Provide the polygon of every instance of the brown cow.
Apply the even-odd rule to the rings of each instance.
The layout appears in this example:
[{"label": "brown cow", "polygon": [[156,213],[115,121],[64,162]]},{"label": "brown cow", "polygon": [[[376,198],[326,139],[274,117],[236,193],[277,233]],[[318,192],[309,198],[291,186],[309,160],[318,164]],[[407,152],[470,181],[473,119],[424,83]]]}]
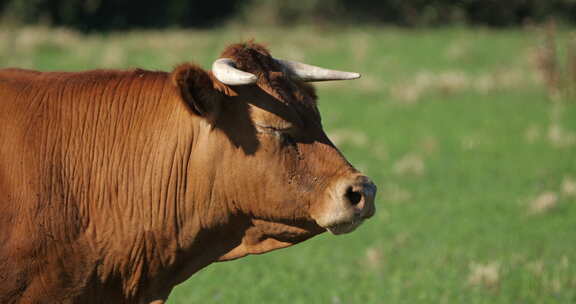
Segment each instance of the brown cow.
[{"label": "brown cow", "polygon": [[163,303],[173,287],[212,262],[229,260],[293,245],[327,230],[337,234],[350,232],[374,213],[375,184],[352,167],[328,139],[321,126],[314,89],[304,82],[357,78],[359,74],[327,70],[299,63],[272,58],[266,49],[254,43],[231,45],[214,64],[211,72],[189,64],[180,65],[170,73],[139,70],[124,71],[102,70],[75,73],[57,72],[47,73],[16,69],[0,70],[0,303]]}]

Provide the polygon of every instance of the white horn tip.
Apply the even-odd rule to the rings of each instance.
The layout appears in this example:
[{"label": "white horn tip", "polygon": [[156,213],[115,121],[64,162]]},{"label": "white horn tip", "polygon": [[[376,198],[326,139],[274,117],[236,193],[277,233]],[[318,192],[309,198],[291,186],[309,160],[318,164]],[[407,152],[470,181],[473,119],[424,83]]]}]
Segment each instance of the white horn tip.
[{"label": "white horn tip", "polygon": [[348,78],[349,79],[356,79],[361,78],[361,74],[357,73],[351,72]]}]

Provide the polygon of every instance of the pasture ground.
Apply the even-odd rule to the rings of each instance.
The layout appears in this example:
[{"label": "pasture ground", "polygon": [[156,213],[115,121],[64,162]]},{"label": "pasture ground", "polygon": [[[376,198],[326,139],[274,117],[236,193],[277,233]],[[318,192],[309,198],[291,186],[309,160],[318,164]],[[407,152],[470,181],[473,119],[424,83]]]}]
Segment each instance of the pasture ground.
[{"label": "pasture ground", "polygon": [[[274,55],[338,69],[359,71],[364,77],[355,81],[317,84],[325,128],[351,162],[373,177],[379,188],[376,216],[352,234],[338,237],[326,234],[294,247],[259,256],[211,265],[175,289],[168,303],[469,303],[576,303],[576,98],[550,98],[537,63],[539,48],[543,43],[542,30],[535,28],[504,30],[449,28],[430,30],[407,30],[391,28],[287,29],[248,29],[234,28],[206,31],[138,31],[84,36],[65,30],[41,28],[4,28],[0,30],[0,67],[20,67],[46,70],[138,67],[167,70],[184,61],[194,61],[207,68],[226,44],[252,38],[269,46]],[[562,51],[573,30],[560,29],[557,43]]]}]

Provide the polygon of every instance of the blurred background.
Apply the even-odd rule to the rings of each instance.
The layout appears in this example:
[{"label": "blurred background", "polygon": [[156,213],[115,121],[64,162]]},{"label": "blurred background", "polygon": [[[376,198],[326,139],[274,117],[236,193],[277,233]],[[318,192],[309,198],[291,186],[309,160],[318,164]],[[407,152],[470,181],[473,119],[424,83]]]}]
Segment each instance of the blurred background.
[{"label": "blurred background", "polygon": [[576,303],[576,0],[434,0],[374,0],[248,1],[140,0],[4,0],[0,2],[0,66],[53,70],[139,67],[157,70],[169,70],[180,62],[193,61],[207,68],[227,44],[249,39],[266,44],[275,56],[332,68],[360,72],[364,77],[354,81],[317,84],[325,128],[350,161],[374,178],[379,187],[377,215],[352,234],[338,237],[326,234],[297,246],[267,254],[209,266],[175,289],[168,303]]},{"label": "blurred background", "polygon": [[282,0],[222,0],[218,1],[174,0],[157,1],[151,0],[142,0],[137,3],[127,0],[3,0],[0,4],[0,10],[5,18],[26,24],[41,24],[70,27],[87,32],[107,30],[178,27],[217,27],[232,20],[245,23],[268,25],[291,25],[305,23],[330,25],[369,24],[391,24],[403,26],[432,26],[458,24],[498,26],[517,26],[532,22],[541,22],[553,17],[559,18],[568,22],[573,22],[576,15],[576,2],[572,0],[511,0],[507,1],[491,0],[390,0],[386,1],[368,0],[311,0],[301,2]]}]

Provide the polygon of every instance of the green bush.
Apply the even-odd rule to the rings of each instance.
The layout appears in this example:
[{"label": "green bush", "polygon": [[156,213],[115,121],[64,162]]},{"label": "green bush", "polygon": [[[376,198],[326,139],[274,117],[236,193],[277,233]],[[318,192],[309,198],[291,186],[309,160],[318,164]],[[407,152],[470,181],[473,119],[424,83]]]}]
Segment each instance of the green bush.
[{"label": "green bush", "polygon": [[44,23],[50,25],[73,27],[84,31],[103,30],[118,30],[134,28],[183,27],[205,27],[218,24],[230,17],[236,11],[238,0],[198,1],[170,0],[161,1],[153,0],[142,0],[138,1],[124,0],[7,0],[8,2],[0,6],[4,17],[14,21],[30,24]]},{"label": "green bush", "polygon": [[576,0],[408,0],[390,0],[386,1],[368,0],[320,0],[300,1],[278,0],[221,0],[217,1],[193,0],[142,0],[137,2],[126,0],[0,0],[0,12],[3,16],[19,22],[28,24],[43,23],[60,26],[70,26],[84,31],[99,30],[116,30],[133,28],[200,27],[216,26],[231,19],[255,25],[288,25],[300,23],[369,23],[414,26],[442,25],[455,23],[464,24],[477,24],[493,26],[509,26],[520,25],[527,22],[541,22],[552,17],[571,23],[576,22]]}]

